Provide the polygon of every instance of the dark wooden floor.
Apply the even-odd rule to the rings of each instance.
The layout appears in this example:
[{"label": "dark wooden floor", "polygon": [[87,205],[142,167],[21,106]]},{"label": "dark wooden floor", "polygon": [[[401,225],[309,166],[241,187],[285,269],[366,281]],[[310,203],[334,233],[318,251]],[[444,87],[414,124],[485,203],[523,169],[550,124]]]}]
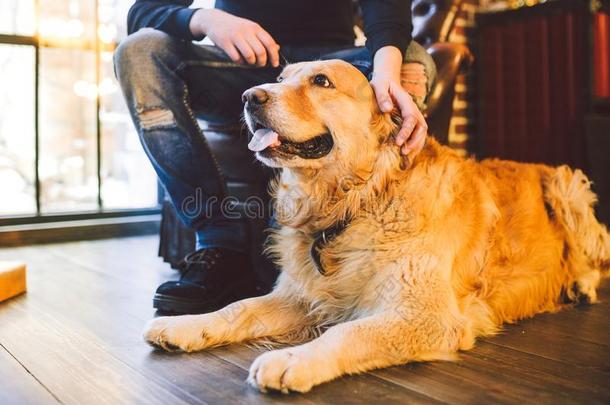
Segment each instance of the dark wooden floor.
[{"label": "dark wooden floor", "polygon": [[79,404],[166,403],[261,403],[284,402],[309,404],[394,403],[610,403],[610,288],[601,290],[602,303],[591,307],[581,307],[553,315],[543,315],[507,328],[503,335],[480,341],[475,349],[461,355],[462,361],[413,364],[345,378],[321,386],[306,395],[263,395],[246,386],[247,369],[258,352],[238,345],[197,354],[171,354],[154,351],[141,341],[140,334],[145,322],[154,315],[151,305],[152,293],[159,283],[177,275],[155,256],[157,239],[151,236],[91,242],[84,242],[0,250],[0,259],[15,259],[27,261],[29,268],[29,293],[0,305],[0,404],[41,404],[58,402]]}]

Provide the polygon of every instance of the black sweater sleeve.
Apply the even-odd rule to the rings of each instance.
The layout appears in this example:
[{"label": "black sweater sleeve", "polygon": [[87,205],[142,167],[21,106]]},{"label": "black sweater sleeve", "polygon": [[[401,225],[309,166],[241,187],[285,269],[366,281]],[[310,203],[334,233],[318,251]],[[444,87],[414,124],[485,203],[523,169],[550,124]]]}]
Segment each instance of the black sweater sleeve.
[{"label": "black sweater sleeve", "polygon": [[189,26],[190,20],[192,16],[197,9],[187,8],[192,4],[193,0],[137,0],[130,8],[127,19],[128,33],[130,34],[135,32],[141,28],[148,27],[157,29],[180,39],[188,40],[201,39],[199,38],[194,38],[190,31]]},{"label": "black sweater sleeve", "polygon": [[411,20],[411,1],[407,0],[360,0],[364,22],[364,31],[367,38],[366,46],[370,51],[373,56],[379,48],[390,45],[397,47],[404,54],[411,40],[412,23]]}]

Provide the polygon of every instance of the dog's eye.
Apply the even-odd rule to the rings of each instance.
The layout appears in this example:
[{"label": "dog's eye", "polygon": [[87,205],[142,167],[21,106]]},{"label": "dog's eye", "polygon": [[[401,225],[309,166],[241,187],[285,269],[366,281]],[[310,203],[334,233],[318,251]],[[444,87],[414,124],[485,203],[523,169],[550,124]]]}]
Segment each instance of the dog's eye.
[{"label": "dog's eye", "polygon": [[332,83],[330,81],[326,75],[322,74],[316,74],[312,79],[312,83],[317,86],[328,88],[333,87]]},{"label": "dog's eye", "polygon": [[278,76],[276,80],[278,81],[276,82],[281,82],[285,79],[281,76]]}]

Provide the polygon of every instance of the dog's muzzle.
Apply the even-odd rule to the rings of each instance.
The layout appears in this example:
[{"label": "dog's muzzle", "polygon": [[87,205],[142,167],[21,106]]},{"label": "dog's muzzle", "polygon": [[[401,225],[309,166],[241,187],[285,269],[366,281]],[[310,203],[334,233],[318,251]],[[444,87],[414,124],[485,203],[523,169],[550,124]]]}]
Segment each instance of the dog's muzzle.
[{"label": "dog's muzzle", "polygon": [[330,153],[334,145],[334,141],[332,135],[328,132],[316,136],[304,142],[294,142],[282,137],[269,125],[265,122],[264,115],[264,105],[268,99],[267,94],[256,89],[252,89],[245,92],[243,98],[245,102],[245,113],[253,124],[253,132],[249,137],[249,148],[264,157],[285,156],[297,156],[304,159],[318,159],[323,157]]}]

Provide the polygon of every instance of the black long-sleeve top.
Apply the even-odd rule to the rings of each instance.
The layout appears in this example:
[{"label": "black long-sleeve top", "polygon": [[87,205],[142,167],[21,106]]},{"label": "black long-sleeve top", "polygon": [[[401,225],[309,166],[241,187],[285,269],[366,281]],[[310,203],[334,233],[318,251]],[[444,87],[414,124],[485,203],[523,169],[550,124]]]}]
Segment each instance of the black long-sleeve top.
[{"label": "black long-sleeve top", "polygon": [[[257,22],[272,35],[278,44],[319,46],[328,45],[352,45],[354,40],[353,23],[354,12],[352,0],[217,0],[215,7],[231,14]],[[404,53],[411,39],[411,12],[409,0],[360,0],[364,22],[364,31],[367,38],[366,45],[373,55],[379,48],[390,45],[398,48]],[[194,0],[136,0],[128,14],[128,32],[132,33],[143,27],[151,27],[185,40],[195,40],[189,29],[189,22],[196,9],[188,8]]]}]

